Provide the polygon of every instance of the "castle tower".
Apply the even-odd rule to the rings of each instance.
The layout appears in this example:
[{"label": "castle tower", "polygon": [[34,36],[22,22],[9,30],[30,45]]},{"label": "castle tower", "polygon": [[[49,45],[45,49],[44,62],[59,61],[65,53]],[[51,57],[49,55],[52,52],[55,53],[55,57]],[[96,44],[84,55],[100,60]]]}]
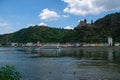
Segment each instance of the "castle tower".
[{"label": "castle tower", "polygon": [[88,23],[87,22],[86,18],[85,20],[84,18],[84,24]]},{"label": "castle tower", "polygon": [[87,24],[87,20],[85,19],[80,21],[78,26],[80,27],[86,25]]},{"label": "castle tower", "polygon": [[93,24],[93,20],[91,20],[91,24]]}]

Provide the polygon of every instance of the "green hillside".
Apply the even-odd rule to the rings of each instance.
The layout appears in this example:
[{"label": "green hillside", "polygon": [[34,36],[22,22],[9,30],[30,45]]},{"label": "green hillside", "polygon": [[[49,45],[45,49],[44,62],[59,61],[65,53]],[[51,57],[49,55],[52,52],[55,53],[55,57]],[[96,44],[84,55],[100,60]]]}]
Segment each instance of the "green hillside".
[{"label": "green hillside", "polygon": [[45,26],[35,26],[31,27],[23,29],[11,34],[8,34],[0,36],[0,41],[1,43],[12,42],[17,42],[21,43],[32,42],[34,43],[38,41],[43,42],[61,42],[61,40],[66,33],[68,33],[69,30],[60,29],[56,28],[52,28]]},{"label": "green hillside", "polygon": [[112,36],[114,40],[114,42],[120,42],[120,12],[118,13],[109,14],[102,18],[96,21],[95,24],[96,26],[100,27],[101,33],[103,35],[108,36]]}]

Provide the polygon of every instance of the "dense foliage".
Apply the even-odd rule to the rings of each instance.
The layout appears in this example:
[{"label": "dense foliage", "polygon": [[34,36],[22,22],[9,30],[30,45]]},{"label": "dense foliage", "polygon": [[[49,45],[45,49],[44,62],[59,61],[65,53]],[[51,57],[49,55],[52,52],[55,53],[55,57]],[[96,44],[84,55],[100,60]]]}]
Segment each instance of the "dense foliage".
[{"label": "dense foliage", "polygon": [[7,65],[5,66],[0,68],[0,80],[20,80],[20,76],[21,77],[19,72],[15,70],[15,68],[16,67]]},{"label": "dense foliage", "polygon": [[70,31],[68,30],[60,29],[56,28],[52,28],[45,26],[34,26],[32,27],[31,25],[31,27],[23,29],[14,33],[10,34],[8,34],[0,36],[1,40],[0,38],[0,42],[4,43],[9,42],[15,42],[24,43],[31,42],[36,43],[37,41],[44,42],[61,42],[63,36],[68,32]]},{"label": "dense foliage", "polygon": [[107,15],[104,17],[98,20],[94,23],[95,25],[100,27],[101,32],[103,35],[107,35],[108,37],[108,35],[113,37],[115,43],[116,42],[120,42],[120,11],[119,13],[115,13]]},{"label": "dense foliage", "polygon": [[105,36],[104,36],[100,33],[99,28],[92,25],[93,26],[89,26],[85,25],[87,26],[83,26],[79,28],[80,27],[76,27],[73,31],[70,31],[72,32],[68,34],[64,37],[64,41],[68,42],[66,41],[73,42],[80,42],[93,43],[98,42],[96,43],[106,42],[107,40],[107,36],[105,39]]},{"label": "dense foliage", "polygon": [[26,28],[11,34],[1,35],[0,36],[0,43],[5,44],[3,43],[10,42],[17,42],[22,43],[31,42],[36,43],[37,41],[44,42],[84,42],[95,43],[95,42],[99,43],[103,42],[107,42],[108,35],[109,36],[113,37],[115,43],[116,42],[120,42],[120,13],[114,13],[112,14],[106,15],[106,16],[100,19],[99,19],[92,24],[88,24],[80,27],[78,26],[75,27],[74,30],[68,30],[55,28],[51,28],[46,26],[32,26],[28,28]]}]

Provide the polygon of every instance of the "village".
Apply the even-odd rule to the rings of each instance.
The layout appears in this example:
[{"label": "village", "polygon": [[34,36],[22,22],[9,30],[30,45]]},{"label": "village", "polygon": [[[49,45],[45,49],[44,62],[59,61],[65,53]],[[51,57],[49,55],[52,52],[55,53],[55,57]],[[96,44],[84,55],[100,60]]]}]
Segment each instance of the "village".
[{"label": "village", "polygon": [[66,47],[100,47],[104,46],[102,47],[107,46],[115,46],[119,47],[120,45],[120,43],[113,43],[113,39],[110,37],[108,37],[108,42],[104,43],[42,43],[39,41],[36,43],[29,42],[25,43],[21,43],[13,42],[9,43],[11,42],[6,43],[6,45],[4,45],[0,44],[1,47],[38,47],[49,46],[53,46]]}]

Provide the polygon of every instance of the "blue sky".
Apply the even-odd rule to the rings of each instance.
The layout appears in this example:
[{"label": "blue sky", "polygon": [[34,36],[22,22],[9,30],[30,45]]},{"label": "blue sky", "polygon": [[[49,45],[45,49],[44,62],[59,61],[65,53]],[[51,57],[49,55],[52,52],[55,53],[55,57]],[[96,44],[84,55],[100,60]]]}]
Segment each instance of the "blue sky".
[{"label": "blue sky", "polygon": [[77,25],[79,20],[83,19],[87,19],[88,23],[92,20],[94,21],[100,18],[101,18],[107,14],[113,13],[116,12],[120,12],[120,0],[114,0],[114,2],[113,4],[113,0],[0,0],[0,34],[12,33],[13,32],[20,30],[20,29],[29,27],[31,25],[46,25],[51,27],[64,28],[73,28]]}]

